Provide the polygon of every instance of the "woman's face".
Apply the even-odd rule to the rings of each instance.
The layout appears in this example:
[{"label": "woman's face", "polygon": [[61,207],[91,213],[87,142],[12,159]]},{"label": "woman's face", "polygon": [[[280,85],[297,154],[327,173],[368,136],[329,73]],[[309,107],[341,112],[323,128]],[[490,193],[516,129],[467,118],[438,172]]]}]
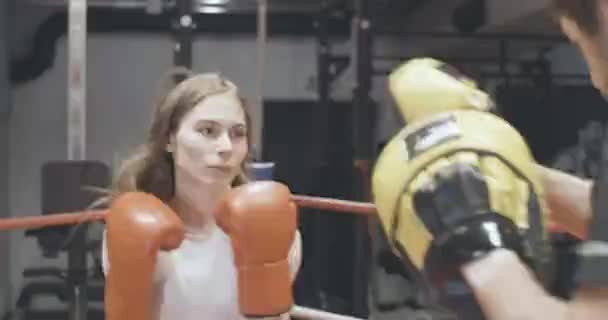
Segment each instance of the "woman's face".
[{"label": "woman's face", "polygon": [[181,122],[170,143],[174,158],[176,169],[199,181],[207,183],[215,183],[230,184],[241,171],[241,165],[248,153],[246,118],[240,100],[232,93],[224,93],[210,96],[206,98],[185,115]]}]

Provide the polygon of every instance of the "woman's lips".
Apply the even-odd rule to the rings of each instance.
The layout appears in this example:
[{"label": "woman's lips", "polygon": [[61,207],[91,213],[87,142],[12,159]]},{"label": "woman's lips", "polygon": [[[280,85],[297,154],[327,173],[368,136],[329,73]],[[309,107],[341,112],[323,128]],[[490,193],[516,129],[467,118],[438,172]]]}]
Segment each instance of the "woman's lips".
[{"label": "woman's lips", "polygon": [[208,168],[213,169],[211,170],[217,171],[222,173],[227,174],[232,172],[232,167],[228,166],[208,166]]}]

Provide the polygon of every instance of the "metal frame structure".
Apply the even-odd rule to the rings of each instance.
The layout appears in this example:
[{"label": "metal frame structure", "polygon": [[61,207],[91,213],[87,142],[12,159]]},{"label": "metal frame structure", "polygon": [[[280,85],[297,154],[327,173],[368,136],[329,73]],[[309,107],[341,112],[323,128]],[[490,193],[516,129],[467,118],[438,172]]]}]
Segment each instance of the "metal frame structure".
[{"label": "metal frame structure", "polygon": [[331,16],[334,14],[346,14],[340,11],[342,9],[337,7],[335,1],[329,0],[322,0],[314,25],[317,31],[316,37],[317,43],[317,68],[318,120],[315,141],[319,146],[316,163],[323,164],[327,159],[330,147],[327,142],[327,135],[329,131],[328,109],[331,108],[332,99],[331,94],[332,83],[343,73],[350,63],[351,57],[344,55],[337,55],[332,53],[332,47],[331,40],[332,33]]},{"label": "metal frame structure", "polygon": [[369,162],[374,156],[374,134],[373,129],[375,116],[370,95],[372,88],[373,64],[374,28],[376,27],[372,15],[372,1],[366,0],[355,0],[355,11],[352,24],[353,32],[352,37],[354,52],[355,83],[353,92],[354,136],[355,160]]},{"label": "metal frame structure", "polygon": [[[521,79],[532,79],[540,76],[552,79],[584,79],[589,77],[583,73],[578,74],[574,73],[553,73],[550,64],[546,59],[544,54],[551,45],[560,43],[564,40],[560,37],[536,35],[500,34],[492,34],[498,38],[494,39],[489,36],[491,34],[479,34],[479,39],[470,34],[471,39],[486,40],[493,40],[497,42],[497,52],[495,57],[490,56],[484,57],[434,56],[437,58],[459,66],[496,66],[498,70],[491,72],[479,72],[477,81],[483,82],[487,79],[503,79],[508,86],[512,80]],[[513,58],[509,56],[509,45],[514,42],[523,41],[536,41],[537,38],[547,46],[539,48],[537,57],[525,59],[523,58]],[[392,62],[398,63],[414,57],[415,56],[383,55],[374,57],[375,61]],[[428,35],[434,38],[434,36],[451,38],[453,33],[421,33],[420,36],[425,37]],[[377,68],[373,70],[374,75],[387,75],[390,71],[390,67],[388,68]],[[511,71],[512,67],[516,67],[521,70],[517,72]]]},{"label": "metal frame structure", "polygon": [[[223,35],[256,35],[257,13],[228,13],[222,14],[198,13],[191,15],[192,19],[191,31],[184,27],[181,31],[175,31],[180,28],[176,10],[150,14],[142,10],[125,8],[117,9],[93,7],[88,9],[87,26],[87,34],[124,32],[166,34],[170,31],[176,38],[181,37],[187,42],[188,36],[196,37],[204,34]],[[49,16],[38,26],[33,37],[33,45],[28,53],[11,61],[10,77],[12,84],[21,84],[36,78],[53,65],[55,58],[57,41],[67,34],[68,16],[66,12],[60,11]],[[278,13],[270,11],[268,17],[267,33],[269,37],[316,37],[319,32],[314,23],[317,18],[308,13]],[[339,17],[333,16],[328,19],[328,24],[331,36],[346,39],[349,35],[348,17]],[[181,52],[188,51],[181,48]]]},{"label": "metal frame structure", "polygon": [[[360,174],[359,196],[359,200],[369,200],[371,196],[370,190],[372,161],[375,157],[375,134],[376,110],[370,94],[372,89],[374,36],[375,22],[372,16],[372,8],[373,0],[354,0],[354,14],[352,25],[353,63],[355,70],[355,83],[353,93],[353,130],[354,166]],[[367,317],[368,313],[368,294],[367,289],[368,281],[361,281],[367,279],[368,271],[370,267],[370,253],[368,249],[370,241],[369,227],[370,219],[361,217],[354,225],[355,244],[356,248],[353,266],[353,311],[356,316]]]},{"label": "metal frame structure", "polygon": [[390,36],[397,36],[411,38],[423,38],[446,39],[471,40],[493,40],[497,41],[506,40],[525,41],[544,42],[548,42],[552,43],[557,42],[564,43],[568,42],[568,39],[561,35],[539,34],[535,34],[508,32],[490,32],[470,33],[421,31],[408,31],[392,26],[380,25],[377,30],[379,34]]},{"label": "metal frame structure", "polygon": [[[482,84],[489,79],[493,79],[504,80],[505,84],[509,85],[515,80],[533,80],[543,76],[551,80],[589,80],[588,74],[582,73],[554,73],[551,69],[551,65],[547,65],[541,58],[535,59],[518,59],[502,58],[498,60],[493,57],[475,57],[471,58],[467,57],[435,56],[437,58],[455,65],[464,67],[471,66],[483,67],[484,66],[497,66],[497,71],[483,71],[475,73],[476,79]],[[382,56],[374,58],[381,61],[396,62],[414,58],[414,56],[393,57],[391,56]],[[390,68],[376,68],[373,75],[387,75],[391,72]],[[509,71],[514,68],[519,69],[519,71]]]},{"label": "metal frame structure", "polygon": [[[353,138],[351,142],[354,149],[355,158],[353,165],[358,175],[359,186],[356,186],[356,197],[362,200],[369,200],[369,189],[365,186],[369,185],[371,162],[374,157],[374,134],[375,112],[370,94],[372,87],[373,66],[372,61],[373,35],[372,24],[372,2],[368,0],[355,0],[352,13],[350,35],[352,50],[351,56],[337,55],[332,52],[331,37],[336,32],[332,30],[329,19],[337,13],[345,16],[351,16],[335,1],[323,0],[319,9],[315,25],[317,29],[317,80],[318,106],[316,110],[316,133],[314,140],[317,146],[317,152],[314,160],[317,167],[324,166],[330,159],[330,143],[328,137],[330,124],[329,119],[329,110],[332,106],[331,88],[333,83],[349,65],[354,66],[355,70],[355,83],[353,89],[352,110]],[[359,217],[354,224],[355,256],[353,260],[353,289],[352,314],[361,317],[367,317],[367,282],[360,279],[366,279],[369,258],[364,257],[366,250],[360,250],[368,244],[367,233],[367,218]],[[328,231],[323,226],[323,221],[319,221],[316,245],[320,250],[325,244],[324,237]],[[323,274],[319,270],[318,275]]]},{"label": "metal frame structure", "polygon": [[[9,169],[10,155],[9,146],[10,140],[9,136],[10,128],[8,120],[10,116],[12,108],[12,103],[9,76],[9,67],[8,63],[9,57],[9,15],[10,6],[9,1],[2,1],[0,4],[0,148],[3,152],[0,155],[0,176],[9,177]],[[11,250],[9,246],[9,235],[3,232],[0,236],[0,268],[1,272],[0,279],[0,310],[9,310],[9,298],[12,294],[12,290],[10,284],[10,256]],[[5,178],[0,183],[0,218],[6,218],[10,212],[9,205],[9,179]]]},{"label": "metal frame structure", "polygon": [[[196,25],[193,18],[194,12],[194,5],[193,0],[177,0],[175,14],[171,25],[175,40],[174,47],[174,66],[178,68],[181,67],[185,68],[189,70],[192,68],[192,51],[193,35],[196,28]],[[187,76],[183,74],[179,74],[175,76],[175,82],[181,82]]]},{"label": "metal frame structure", "polygon": [[[334,132],[331,128],[330,118],[331,108],[334,107],[331,94],[333,83],[342,73],[350,63],[350,57],[346,55],[337,55],[332,52],[332,42],[336,35],[336,25],[332,23],[334,16],[346,16],[338,1],[331,0],[322,0],[315,16],[314,22],[317,58],[317,103],[314,109],[315,121],[315,128],[312,139],[316,148],[311,159],[315,172],[321,172],[335,164],[335,154],[331,151],[340,148],[331,144],[336,140],[328,136]],[[311,240],[314,252],[313,261],[326,261],[330,258],[327,246],[332,233],[329,219],[321,211],[307,217],[310,224],[314,226],[315,237]],[[325,296],[323,288],[324,283],[327,279],[327,273],[323,263],[314,263],[312,268],[314,276],[313,281],[310,285],[313,293],[312,300],[321,309],[331,308]],[[316,190],[323,190],[323,186],[329,181],[320,174],[315,179]]]},{"label": "metal frame structure", "polygon": [[[86,103],[87,91],[87,75],[86,71],[87,61],[87,13],[88,5],[87,0],[70,0],[68,4],[68,76],[67,95],[68,99],[67,112],[67,160],[81,162],[86,160],[86,138],[87,126],[86,121],[87,107]],[[88,225],[84,224],[75,227],[73,237],[68,245],[67,255],[68,259],[67,275],[66,280],[68,284],[70,295],[68,299],[68,320],[86,320],[88,311],[87,305],[88,299],[87,266],[87,257],[86,244]]]}]

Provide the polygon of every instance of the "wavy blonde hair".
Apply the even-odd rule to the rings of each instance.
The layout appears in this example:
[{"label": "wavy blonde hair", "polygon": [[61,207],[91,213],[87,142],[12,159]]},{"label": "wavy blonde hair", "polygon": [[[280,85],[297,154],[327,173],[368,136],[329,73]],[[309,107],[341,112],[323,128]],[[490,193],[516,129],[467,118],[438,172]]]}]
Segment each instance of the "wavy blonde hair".
[{"label": "wavy blonde hair", "polygon": [[[185,78],[157,102],[153,119],[145,142],[129,157],[120,166],[111,186],[110,195],[104,202],[108,201],[124,192],[139,191],[150,193],[167,203],[174,195],[174,161],[171,153],[167,152],[166,147],[170,140],[171,135],[176,131],[184,116],[207,97],[232,91],[239,99],[245,115],[247,128],[247,144],[251,145],[251,123],[247,104],[244,98],[239,96],[237,87],[231,82],[219,74],[212,73],[194,74],[187,70],[179,69],[172,71],[169,76],[180,76]],[[248,159],[245,159],[241,165],[241,173],[235,179],[232,184],[234,186],[246,183],[245,166]]]}]

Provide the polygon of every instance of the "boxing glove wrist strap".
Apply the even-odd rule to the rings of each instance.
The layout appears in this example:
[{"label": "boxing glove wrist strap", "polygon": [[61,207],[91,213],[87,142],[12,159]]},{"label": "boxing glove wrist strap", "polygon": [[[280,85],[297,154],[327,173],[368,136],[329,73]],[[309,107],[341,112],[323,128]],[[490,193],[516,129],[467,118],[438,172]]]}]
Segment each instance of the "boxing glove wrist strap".
[{"label": "boxing glove wrist strap", "polygon": [[492,212],[478,213],[464,219],[459,219],[444,227],[441,231],[434,233],[435,238],[425,260],[425,268],[428,279],[438,291],[439,303],[459,315],[466,315],[472,318],[482,313],[460,272],[461,266],[484,257],[492,251],[499,248],[505,248],[513,251],[522,258],[526,256],[524,248],[525,241],[521,235],[516,225],[510,220],[502,215]]},{"label": "boxing glove wrist strap", "polygon": [[452,226],[447,231],[437,235],[434,245],[445,261],[443,262],[454,265],[460,265],[465,264],[482,257],[494,249],[503,248],[510,249],[520,256],[524,260],[528,260],[524,247],[525,240],[520,234],[516,225],[511,221],[502,215],[494,213],[488,213],[486,214],[480,214],[462,221],[456,225]]},{"label": "boxing glove wrist strap", "polygon": [[608,232],[606,232],[606,226],[608,226],[608,179],[602,175],[608,174],[608,168],[602,168],[600,176],[593,184],[591,196],[592,210],[592,216],[589,228],[589,234],[588,239],[579,245],[577,249],[578,265],[578,269],[575,275],[575,282],[577,286],[594,287],[608,287],[608,276],[605,271],[608,270]]},{"label": "boxing glove wrist strap", "polygon": [[288,261],[284,260],[273,264],[253,265],[242,265],[238,266],[238,275],[239,301],[241,313],[248,318],[256,318],[277,317],[285,313],[288,313],[293,303],[291,295],[284,295],[283,292],[291,292],[291,279]]}]

